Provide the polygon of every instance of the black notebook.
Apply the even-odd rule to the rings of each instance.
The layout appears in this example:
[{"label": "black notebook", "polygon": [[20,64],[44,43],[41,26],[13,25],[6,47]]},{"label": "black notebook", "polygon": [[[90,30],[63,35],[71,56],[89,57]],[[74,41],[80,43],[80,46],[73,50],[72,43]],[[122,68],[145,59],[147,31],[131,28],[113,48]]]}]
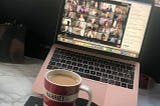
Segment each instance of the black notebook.
[{"label": "black notebook", "polygon": [[[42,98],[34,97],[35,96],[30,96],[28,100],[27,101],[24,106],[43,106],[43,102]],[[86,106],[87,102],[87,100],[80,98],[78,98],[76,102],[77,105],[75,106]],[[91,106],[99,106],[94,103],[92,103]]]}]

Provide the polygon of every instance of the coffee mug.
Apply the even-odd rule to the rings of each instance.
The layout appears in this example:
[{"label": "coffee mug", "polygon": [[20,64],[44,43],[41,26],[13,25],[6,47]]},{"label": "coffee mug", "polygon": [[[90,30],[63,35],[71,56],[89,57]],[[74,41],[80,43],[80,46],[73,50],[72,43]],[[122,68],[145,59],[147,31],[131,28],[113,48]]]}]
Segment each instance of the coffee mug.
[{"label": "coffee mug", "polygon": [[47,72],[46,71],[44,82],[44,91],[43,102],[43,106],[76,106],[76,99],[78,98],[78,94],[79,90],[81,90],[87,92],[88,96],[88,102],[87,106],[90,106],[92,99],[92,93],[90,88],[85,85],[82,85],[82,79],[79,75],[74,72],[62,69],[54,69],[56,70],[51,70]]}]

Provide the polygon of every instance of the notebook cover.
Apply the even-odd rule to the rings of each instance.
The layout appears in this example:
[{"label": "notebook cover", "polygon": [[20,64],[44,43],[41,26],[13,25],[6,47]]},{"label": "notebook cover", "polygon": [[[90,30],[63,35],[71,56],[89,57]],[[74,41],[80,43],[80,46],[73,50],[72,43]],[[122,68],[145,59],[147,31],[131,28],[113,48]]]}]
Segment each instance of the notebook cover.
[{"label": "notebook cover", "polygon": [[[43,103],[42,98],[34,97],[35,96],[30,96],[28,100],[27,101],[24,106],[43,106]],[[87,100],[80,98],[78,98],[76,102],[77,105],[75,106],[86,106],[87,102]],[[94,103],[92,103],[91,106],[99,106]]]}]

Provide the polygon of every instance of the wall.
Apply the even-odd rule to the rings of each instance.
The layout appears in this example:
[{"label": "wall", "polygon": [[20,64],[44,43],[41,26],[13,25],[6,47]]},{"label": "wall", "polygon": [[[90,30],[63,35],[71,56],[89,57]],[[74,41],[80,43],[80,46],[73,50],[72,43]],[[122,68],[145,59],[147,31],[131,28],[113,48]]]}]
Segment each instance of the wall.
[{"label": "wall", "polygon": [[2,5],[0,8],[1,11],[0,12],[4,14],[2,15],[0,15],[1,18],[0,19],[4,21],[4,20],[13,21],[15,18],[17,21],[17,23],[21,23],[25,25],[26,27],[27,32],[26,35],[25,54],[32,57],[40,58],[44,59],[49,49],[47,49],[47,47],[52,45],[53,39],[54,34],[57,20],[58,10],[60,3],[61,0],[0,0],[0,4]]},{"label": "wall", "polygon": [[160,82],[160,19],[159,21],[160,17],[160,7],[154,7],[152,12],[151,17],[149,24],[148,33],[144,42],[144,46],[142,51],[141,68],[141,72],[145,73],[149,75],[154,78],[157,82]]}]

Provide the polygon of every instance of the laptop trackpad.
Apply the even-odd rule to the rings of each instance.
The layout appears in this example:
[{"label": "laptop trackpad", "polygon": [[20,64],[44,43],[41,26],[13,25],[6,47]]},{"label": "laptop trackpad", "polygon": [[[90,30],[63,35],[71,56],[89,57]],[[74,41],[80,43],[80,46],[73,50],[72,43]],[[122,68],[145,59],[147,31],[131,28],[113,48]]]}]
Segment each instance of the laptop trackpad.
[{"label": "laptop trackpad", "polygon": [[137,94],[136,90],[125,88],[119,87],[112,85],[108,85],[106,94],[106,98],[105,96],[106,100],[104,106],[137,106]]},{"label": "laptop trackpad", "polygon": [[[83,80],[82,84],[87,85],[92,91],[92,101],[98,105],[99,106],[104,106],[103,103],[104,105],[105,97],[105,93],[107,89],[107,84],[98,82],[99,81],[91,81],[93,80],[83,78]],[[88,96],[86,92],[82,91],[80,91],[79,96],[81,98],[89,99],[88,98]]]}]

